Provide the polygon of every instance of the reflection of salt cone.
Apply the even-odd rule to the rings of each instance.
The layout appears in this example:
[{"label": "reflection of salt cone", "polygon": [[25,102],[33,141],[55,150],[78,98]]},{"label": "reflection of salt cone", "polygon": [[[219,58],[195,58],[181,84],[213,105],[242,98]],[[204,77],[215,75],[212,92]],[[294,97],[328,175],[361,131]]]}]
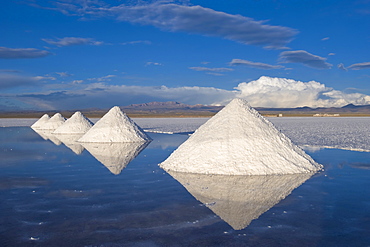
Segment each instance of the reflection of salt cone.
[{"label": "reflection of salt cone", "polygon": [[34,131],[41,137],[45,140],[48,140],[48,137],[43,133],[47,131],[39,129],[33,128],[31,129]]},{"label": "reflection of salt cone", "polygon": [[84,143],[82,144],[84,148],[89,151],[92,156],[93,156],[100,162],[110,170],[113,174],[118,175],[150,142],[130,142],[132,143],[126,142],[128,143]]},{"label": "reflection of salt cone", "polygon": [[53,136],[52,131],[46,131],[45,130],[44,135],[46,135],[48,139],[56,145],[59,145],[57,146],[61,145],[62,142],[54,135]]},{"label": "reflection of salt cone", "polygon": [[256,219],[261,215],[290,194],[292,191],[303,183],[313,175],[313,173],[302,174],[284,175],[250,176],[239,176],[209,175],[182,173],[170,171],[168,173],[179,182],[198,200],[204,204],[222,219],[230,225],[234,230],[240,230],[248,226],[252,220]]},{"label": "reflection of salt cone", "polygon": [[81,144],[76,141],[81,138],[83,134],[55,134],[55,135],[64,145],[70,149],[76,154],[78,155],[82,153],[84,149],[84,148]]},{"label": "reflection of salt cone", "polygon": [[34,129],[33,129],[35,132],[39,134],[42,138],[46,140],[50,140],[52,142],[56,145],[60,146],[62,142],[54,135],[52,133],[53,130]]}]

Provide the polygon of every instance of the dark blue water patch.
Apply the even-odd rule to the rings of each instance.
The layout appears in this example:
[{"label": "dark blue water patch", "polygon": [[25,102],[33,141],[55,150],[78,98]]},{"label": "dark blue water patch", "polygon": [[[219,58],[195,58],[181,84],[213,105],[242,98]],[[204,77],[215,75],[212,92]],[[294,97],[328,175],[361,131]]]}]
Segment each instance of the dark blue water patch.
[{"label": "dark blue water patch", "polygon": [[[51,142],[38,138],[30,128],[22,128],[0,128],[0,157],[8,157],[1,160],[0,173],[0,245],[5,246],[369,246],[370,214],[368,209],[370,205],[370,171],[364,168],[370,159],[369,153],[330,149],[324,149],[310,154],[319,163],[325,165],[325,170],[313,176],[268,210],[260,215],[256,215],[249,225],[240,230],[236,230],[218,214],[211,210],[218,202],[203,204],[204,195],[192,194],[178,181],[157,166],[188,137],[183,135],[151,134],[153,141],[143,150],[118,174],[114,174],[86,150],[78,155],[62,144],[57,146]],[[242,209],[226,213],[231,218],[243,218]],[[247,199],[253,203],[257,203],[253,198]],[[209,195],[217,198],[219,194]],[[229,200],[231,206],[235,201]]]}]

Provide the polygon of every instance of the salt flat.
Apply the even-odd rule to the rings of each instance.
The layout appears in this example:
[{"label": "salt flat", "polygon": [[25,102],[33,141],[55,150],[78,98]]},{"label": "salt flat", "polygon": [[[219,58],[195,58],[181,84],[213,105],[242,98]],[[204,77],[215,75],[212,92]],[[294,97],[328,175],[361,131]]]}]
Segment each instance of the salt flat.
[{"label": "salt flat", "polygon": [[274,125],[291,139],[295,144],[302,146],[309,146],[318,148],[322,147],[329,148],[334,148],[370,152],[370,117],[327,117],[323,118],[311,117],[295,117],[293,118],[271,118],[269,119]]},{"label": "salt flat", "polygon": [[[370,152],[370,117],[326,117],[322,118],[318,117],[285,117],[281,118],[268,118],[274,125],[286,135],[296,144],[302,147],[314,149],[317,148],[335,148]],[[201,125],[206,122],[209,118],[134,118],[134,121],[147,132],[152,132],[174,134],[188,134],[193,132]],[[27,126],[32,125],[37,119],[0,119],[0,127]],[[96,122],[99,119],[91,119],[92,122]]]},{"label": "salt flat", "polygon": [[369,164],[370,152],[359,152],[335,149],[307,150],[314,160],[324,165],[325,170],[314,175],[308,174],[257,176],[233,176],[166,173],[159,165],[180,145],[189,137],[184,134],[166,134],[148,133],[153,140],[141,153],[141,147],[135,147],[130,144],[91,143],[72,146],[70,140],[54,139],[53,135],[45,136],[45,140],[29,127],[0,128],[0,175],[0,223],[2,227],[0,246],[113,246],[216,246],[259,246],[271,246],[271,242],[279,246],[295,246],[299,243],[304,243],[308,246],[368,246],[369,215],[370,173]]},{"label": "salt flat", "polygon": [[[268,118],[274,125],[286,135],[296,144],[305,148],[335,148],[370,152],[370,117],[286,117],[281,118]],[[176,133],[188,133],[196,130],[201,125],[206,122],[209,118],[152,118],[139,118],[134,120],[145,130],[149,132]]]}]

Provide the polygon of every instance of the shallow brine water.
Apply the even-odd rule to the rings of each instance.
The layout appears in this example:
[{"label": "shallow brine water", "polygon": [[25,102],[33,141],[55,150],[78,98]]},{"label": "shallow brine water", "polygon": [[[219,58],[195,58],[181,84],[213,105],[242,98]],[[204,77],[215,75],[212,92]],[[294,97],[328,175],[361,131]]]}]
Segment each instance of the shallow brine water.
[{"label": "shallow brine water", "polygon": [[314,175],[264,176],[211,176],[173,173],[169,174],[157,166],[189,136],[178,134],[173,135],[149,133],[153,140],[148,146],[102,145],[79,146],[67,139],[60,139],[38,134],[28,127],[0,127],[0,246],[370,246],[370,240],[370,161],[370,153],[333,149],[307,151],[317,162],[324,165],[325,170]]}]

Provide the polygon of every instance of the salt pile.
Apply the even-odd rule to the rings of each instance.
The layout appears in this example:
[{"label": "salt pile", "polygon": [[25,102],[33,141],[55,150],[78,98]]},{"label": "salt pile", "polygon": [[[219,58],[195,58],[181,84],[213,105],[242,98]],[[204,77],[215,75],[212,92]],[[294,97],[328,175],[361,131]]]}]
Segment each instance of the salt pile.
[{"label": "salt pile", "polygon": [[145,142],[151,140],[137,124],[132,120],[124,113],[123,113],[119,107],[115,106],[98,121],[78,142],[95,142],[99,143],[122,142]]},{"label": "salt pile", "polygon": [[294,189],[298,187],[311,177],[312,173],[281,175],[253,176],[238,176],[218,175],[196,174],[176,172],[170,171],[169,174],[184,186],[190,194],[210,209],[223,220],[236,230],[240,230],[245,228],[255,219],[278,203],[290,194]]},{"label": "salt pile", "polygon": [[300,148],[292,143],[285,135],[280,132],[267,120],[263,117],[244,100],[240,99],[234,99],[218,113],[204,124],[190,136],[188,140],[178,147],[160,166],[166,170],[190,173],[209,174],[238,175],[253,175],[286,174],[307,173],[317,171],[323,167],[316,162]]},{"label": "salt pile", "polygon": [[40,129],[53,131],[63,124],[65,122],[65,118],[59,113],[57,113],[54,115],[46,122],[41,126],[38,128]]},{"label": "salt pile", "polygon": [[33,124],[32,123],[31,128],[36,129],[38,129],[42,127],[50,118],[48,114],[45,114]]},{"label": "salt pile", "polygon": [[85,149],[101,163],[109,169],[112,174],[118,175],[150,142],[127,142],[125,143],[84,143],[83,146]]},{"label": "salt pile", "polygon": [[77,111],[67,120],[52,133],[55,134],[83,134],[87,132],[92,126],[93,125],[91,121],[86,118],[81,112]]}]

